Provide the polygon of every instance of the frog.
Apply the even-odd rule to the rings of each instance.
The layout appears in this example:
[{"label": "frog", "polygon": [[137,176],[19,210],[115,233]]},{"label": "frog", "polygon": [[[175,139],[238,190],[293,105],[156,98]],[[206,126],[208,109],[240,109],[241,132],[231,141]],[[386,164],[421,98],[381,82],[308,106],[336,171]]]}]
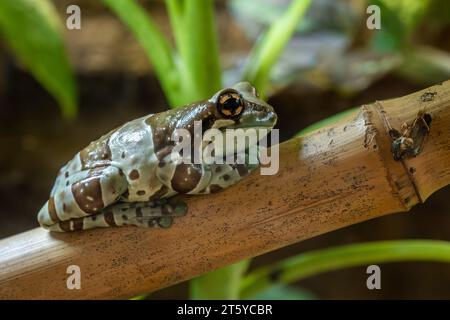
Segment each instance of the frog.
[{"label": "frog", "polygon": [[193,135],[195,121],[202,123],[202,135],[209,129],[214,128],[222,132],[227,129],[254,128],[272,130],[277,121],[277,116],[273,107],[259,97],[257,90],[249,82],[240,82],[232,86],[220,90],[208,99],[158,113],[150,114],[128,122],[120,126],[92,142],[78,153],[60,169],[50,193],[49,198],[38,213],[38,222],[43,228],[56,232],[70,232],[96,228],[129,226],[163,228],[169,228],[175,218],[186,214],[188,210],[186,202],[176,199],[178,194],[201,195],[218,192],[235,184],[255,170],[259,166],[245,161],[238,163],[189,163],[177,161],[173,154],[176,144],[171,135],[178,129],[184,129]]}]

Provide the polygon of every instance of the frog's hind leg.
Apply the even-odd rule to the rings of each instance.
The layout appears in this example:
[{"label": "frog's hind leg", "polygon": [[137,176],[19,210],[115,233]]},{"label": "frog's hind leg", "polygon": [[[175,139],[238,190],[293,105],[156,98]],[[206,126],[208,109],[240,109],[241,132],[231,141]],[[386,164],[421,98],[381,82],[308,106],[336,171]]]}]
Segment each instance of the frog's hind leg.
[{"label": "frog's hind leg", "polygon": [[[38,215],[38,220],[41,226],[48,229],[55,229],[61,222],[92,215],[100,212],[109,205],[117,201],[122,194],[127,190],[128,186],[127,181],[119,169],[112,166],[106,166],[79,172],[73,175],[67,184],[62,185],[52,191],[50,198],[40,211]],[[61,224],[64,226],[68,224]]]},{"label": "frog's hind leg", "polygon": [[58,223],[50,226],[49,230],[58,232],[85,230],[94,228],[124,226],[131,225],[141,227],[147,227],[166,228],[171,226],[174,217],[186,215],[187,207],[183,202],[168,201],[162,198],[161,200],[135,203],[118,203],[106,208],[97,214],[85,217],[76,218]]}]

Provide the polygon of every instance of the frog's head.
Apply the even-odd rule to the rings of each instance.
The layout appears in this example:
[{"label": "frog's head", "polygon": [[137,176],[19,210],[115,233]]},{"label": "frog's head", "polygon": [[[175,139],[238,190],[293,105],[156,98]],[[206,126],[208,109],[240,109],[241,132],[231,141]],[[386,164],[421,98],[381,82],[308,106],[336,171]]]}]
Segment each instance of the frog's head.
[{"label": "frog's head", "polygon": [[[256,89],[247,82],[240,82],[230,88],[222,89],[214,95],[208,100],[209,111],[215,116],[208,118],[207,125],[203,130],[214,129],[218,129],[222,134],[223,145],[221,154],[236,153],[241,153],[249,147],[251,142],[246,138],[257,132],[258,139],[262,139],[274,126],[277,120],[277,116],[272,106],[260,99]],[[205,147],[210,145],[208,138],[205,138],[203,145]],[[235,130],[232,137],[226,133],[229,129]],[[214,144],[214,148],[220,148],[218,144]],[[230,143],[235,147],[228,149]],[[245,144],[248,140],[249,144]],[[240,141],[245,143],[238,143]]]},{"label": "frog's head", "polygon": [[230,88],[222,89],[210,98],[209,102],[215,106],[215,119],[211,124],[211,128],[224,129],[253,128],[258,129],[264,128],[271,130],[277,122],[277,116],[272,106],[260,99],[256,90],[249,82],[240,82]]},{"label": "frog's head", "polygon": [[152,115],[146,118],[145,122],[152,128],[154,149],[159,159],[163,158],[173,147],[172,135],[175,129],[187,129],[193,137],[196,122],[201,122],[203,133],[209,129],[219,129],[225,135],[226,129],[244,129],[236,131],[245,131],[248,129],[266,129],[267,134],[274,126],[277,120],[277,116],[272,107],[264,101],[259,98],[256,89],[247,82],[240,82],[232,87],[220,90],[209,99],[197,102],[187,106]]}]

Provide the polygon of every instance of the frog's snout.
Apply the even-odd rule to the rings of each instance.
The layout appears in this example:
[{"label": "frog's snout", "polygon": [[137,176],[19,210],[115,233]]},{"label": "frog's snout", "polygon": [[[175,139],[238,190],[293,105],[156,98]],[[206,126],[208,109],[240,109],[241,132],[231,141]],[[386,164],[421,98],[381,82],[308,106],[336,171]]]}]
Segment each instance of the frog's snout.
[{"label": "frog's snout", "polygon": [[257,125],[260,126],[271,128],[274,127],[277,121],[277,114],[273,111],[266,111],[257,116],[257,119],[255,119],[255,124],[259,124]]},{"label": "frog's snout", "polygon": [[270,124],[271,122],[273,127],[277,122],[277,118],[278,119],[277,115],[274,111],[269,111],[271,112],[268,112],[267,120]]},{"label": "frog's snout", "polygon": [[256,118],[258,118],[257,122],[267,127],[272,127],[276,124],[278,117],[272,106],[265,102],[264,102],[258,106],[256,113],[257,113]]},{"label": "frog's snout", "polygon": [[254,128],[273,128],[277,121],[277,115],[272,108],[269,109],[265,107],[263,108],[265,109],[257,110],[254,109],[244,113],[241,117],[235,128],[253,127]]}]

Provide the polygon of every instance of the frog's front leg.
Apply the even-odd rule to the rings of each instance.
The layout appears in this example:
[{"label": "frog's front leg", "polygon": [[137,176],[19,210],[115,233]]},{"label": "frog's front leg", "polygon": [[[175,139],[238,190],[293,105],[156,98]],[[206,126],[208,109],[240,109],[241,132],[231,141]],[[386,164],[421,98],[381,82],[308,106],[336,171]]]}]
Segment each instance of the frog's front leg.
[{"label": "frog's front leg", "polygon": [[[99,213],[107,206],[117,201],[120,196],[127,190],[128,186],[127,181],[121,170],[112,166],[105,166],[81,171],[68,178],[67,183],[56,188],[52,193],[50,198],[40,211],[38,215],[38,220],[41,226],[48,229],[55,229],[55,227],[62,227],[60,231],[71,231],[62,229],[74,225],[74,219]],[[60,223],[64,221],[68,221],[65,223]]]},{"label": "frog's front leg", "polygon": [[211,166],[211,174],[210,183],[204,188],[195,192],[190,193],[193,194],[204,194],[215,193],[227,188],[237,183],[242,179],[248,175],[259,166],[255,165],[243,164],[235,164],[231,165],[227,164],[215,164]]},{"label": "frog's front leg", "polygon": [[229,164],[206,164],[208,165],[183,163],[182,159],[170,160],[170,155],[163,160],[157,168],[156,175],[163,185],[177,193],[194,195],[197,194],[203,194],[214,193],[235,184],[254,170],[259,167],[259,162],[256,164],[250,164],[248,160],[248,155],[245,154],[241,157],[247,157],[241,163]]},{"label": "frog's front leg", "polygon": [[215,163],[209,166],[210,175],[208,184],[203,188],[197,189],[189,194],[205,194],[218,192],[235,184],[259,167],[259,155],[256,154],[255,164],[250,161],[250,150],[245,150],[244,153],[236,155],[237,158],[235,162],[230,164],[224,163]]}]

